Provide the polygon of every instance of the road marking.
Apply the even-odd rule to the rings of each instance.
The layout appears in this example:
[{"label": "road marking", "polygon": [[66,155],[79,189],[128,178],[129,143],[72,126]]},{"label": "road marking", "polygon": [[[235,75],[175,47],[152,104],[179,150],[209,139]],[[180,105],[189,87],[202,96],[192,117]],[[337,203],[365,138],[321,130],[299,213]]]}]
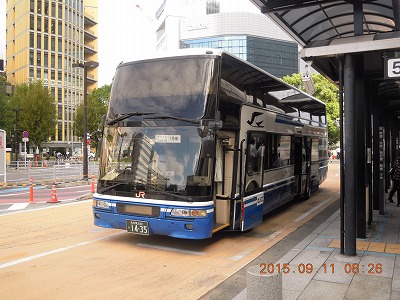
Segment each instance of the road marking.
[{"label": "road marking", "polygon": [[7,210],[17,210],[26,208],[29,204],[30,203],[14,203],[16,204],[12,204]]},{"label": "road marking", "polygon": [[8,262],[0,265],[0,269],[2,269],[19,264],[50,255],[68,250],[93,243],[111,238],[112,237],[125,233],[127,232],[123,231],[122,232],[118,232],[104,237],[93,240],[88,241],[61,248],[41,253],[31,256],[30,256],[20,259]]},{"label": "road marking", "polygon": [[188,250],[181,249],[169,247],[152,245],[150,244],[140,243],[135,244],[138,246],[155,249],[162,250],[170,251],[175,252],[187,254],[198,255],[203,255],[207,254],[205,252],[201,252]]},{"label": "road marking", "polygon": [[320,203],[316,206],[311,209],[294,220],[294,222],[298,222],[305,218],[316,210],[320,208],[320,207],[333,200],[334,199],[338,199],[336,198],[338,193],[336,193],[336,194],[330,197],[324,201]]},{"label": "road marking", "polygon": [[[9,210],[0,210],[0,212],[4,212],[1,214],[0,213],[0,218],[3,217],[15,214],[24,213],[49,209],[53,209],[53,208],[65,206],[70,205],[75,205],[87,202],[92,202],[92,199],[88,199],[90,200],[78,200],[75,202],[70,202],[62,203],[64,202],[58,203],[55,207],[53,204],[48,206],[39,208],[23,210],[19,210],[10,212],[7,211]],[[45,202],[36,202],[36,204],[43,204],[47,202]],[[71,200],[75,200],[77,199],[73,199]],[[66,200],[61,200],[64,201]]]},{"label": "road marking", "polygon": [[262,239],[263,242],[261,246],[257,247],[250,248],[246,249],[243,251],[234,256],[233,256],[228,259],[234,261],[238,261],[240,260],[260,247],[266,244],[277,237],[279,235],[284,231],[281,230],[279,230],[275,232],[266,236],[263,238]]},{"label": "road marking", "polygon": [[[336,193],[335,195],[332,196],[328,198],[311,209],[294,220],[292,221],[294,222],[298,222],[305,218],[319,208],[327,203],[328,203],[337,197]],[[229,260],[235,261],[239,261],[240,260],[258,248],[249,248],[236,255],[229,258]],[[283,230],[279,230],[263,238],[263,245],[264,245],[275,238],[279,235],[282,234]]]}]

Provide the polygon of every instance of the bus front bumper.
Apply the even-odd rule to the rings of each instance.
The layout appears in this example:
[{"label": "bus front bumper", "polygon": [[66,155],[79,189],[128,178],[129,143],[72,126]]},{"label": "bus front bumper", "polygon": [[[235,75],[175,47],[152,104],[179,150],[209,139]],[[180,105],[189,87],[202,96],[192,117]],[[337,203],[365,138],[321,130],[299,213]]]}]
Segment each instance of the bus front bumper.
[{"label": "bus front bumper", "polygon": [[148,232],[143,233],[142,235],[164,235],[176,238],[191,239],[204,239],[212,237],[213,220],[214,218],[213,214],[208,214],[208,216],[203,218],[192,218],[188,219],[178,218],[177,219],[171,218],[166,219],[145,217],[141,216],[121,215],[114,214],[112,211],[105,211],[97,208],[93,208],[94,220],[94,225],[101,227],[122,229],[127,230],[127,221],[130,220],[143,222],[147,222],[148,226]]}]

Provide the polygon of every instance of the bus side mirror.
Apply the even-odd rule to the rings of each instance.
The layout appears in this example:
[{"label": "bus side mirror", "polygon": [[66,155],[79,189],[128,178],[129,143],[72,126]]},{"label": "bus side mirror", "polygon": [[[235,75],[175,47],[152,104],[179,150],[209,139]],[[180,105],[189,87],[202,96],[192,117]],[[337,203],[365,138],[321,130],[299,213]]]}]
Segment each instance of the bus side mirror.
[{"label": "bus side mirror", "polygon": [[214,140],[204,140],[202,143],[201,154],[199,155],[203,158],[214,158],[215,156],[215,144]]}]

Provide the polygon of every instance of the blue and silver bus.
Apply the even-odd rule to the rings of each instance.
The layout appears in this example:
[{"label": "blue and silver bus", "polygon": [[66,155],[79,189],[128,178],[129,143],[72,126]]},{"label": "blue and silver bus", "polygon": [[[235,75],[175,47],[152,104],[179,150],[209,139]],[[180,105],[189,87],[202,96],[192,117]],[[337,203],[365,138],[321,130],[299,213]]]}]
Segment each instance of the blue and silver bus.
[{"label": "blue and silver bus", "polygon": [[100,150],[100,160],[97,190],[93,197],[94,224],[101,227],[122,229],[140,235],[161,235],[189,239],[206,239],[221,229],[246,231],[262,223],[264,214],[296,198],[309,198],[326,178],[328,169],[326,112],[324,103],[287,84],[261,69],[224,51],[212,49],[185,49],[171,55],[119,64],[113,82]]}]

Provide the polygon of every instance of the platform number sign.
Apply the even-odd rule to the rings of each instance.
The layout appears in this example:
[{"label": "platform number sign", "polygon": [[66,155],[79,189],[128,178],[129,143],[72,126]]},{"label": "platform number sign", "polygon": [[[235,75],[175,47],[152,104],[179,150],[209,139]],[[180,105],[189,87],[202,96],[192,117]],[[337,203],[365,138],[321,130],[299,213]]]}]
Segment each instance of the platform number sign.
[{"label": "platform number sign", "polygon": [[388,79],[391,78],[400,78],[400,57],[398,58],[391,58],[387,59],[386,69],[387,69],[386,75]]}]

